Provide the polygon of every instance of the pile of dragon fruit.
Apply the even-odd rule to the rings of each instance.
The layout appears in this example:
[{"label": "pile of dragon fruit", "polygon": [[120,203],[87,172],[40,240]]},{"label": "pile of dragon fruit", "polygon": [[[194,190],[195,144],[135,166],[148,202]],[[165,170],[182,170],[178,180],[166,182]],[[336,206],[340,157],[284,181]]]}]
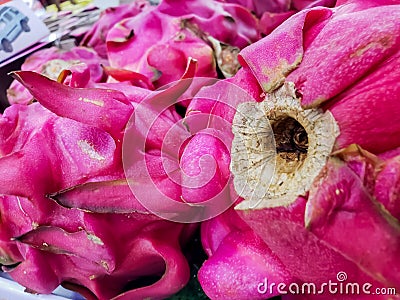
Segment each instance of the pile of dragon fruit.
[{"label": "pile of dragon fruit", "polygon": [[[60,285],[78,292],[87,299],[165,299],[177,294],[195,276],[205,294],[211,299],[399,299],[400,283],[400,1],[392,0],[220,0],[164,0],[160,2],[138,0],[106,10],[77,46],[67,52],[53,47],[35,53],[26,60],[21,69],[11,74],[15,79],[6,93],[10,104],[0,117],[0,262],[3,270],[30,293],[49,294]],[[207,258],[194,275],[189,267],[194,254],[189,246],[198,235]]]}]

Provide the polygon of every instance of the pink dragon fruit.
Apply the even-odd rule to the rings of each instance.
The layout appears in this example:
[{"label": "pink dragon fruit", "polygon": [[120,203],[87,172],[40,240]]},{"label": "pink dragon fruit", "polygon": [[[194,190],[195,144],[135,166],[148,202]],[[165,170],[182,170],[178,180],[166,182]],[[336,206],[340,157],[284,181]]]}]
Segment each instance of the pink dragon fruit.
[{"label": "pink dragon fruit", "polygon": [[197,31],[195,33],[199,35],[210,35],[219,41],[226,44],[237,47],[242,48],[258,40],[260,36],[257,30],[257,21],[249,12],[249,11],[240,5],[225,3],[220,3],[216,1],[202,0],[177,1],[163,0],[157,8],[161,13],[172,16],[179,17],[188,23],[182,25]]},{"label": "pink dragon fruit", "polygon": [[[221,118],[229,123],[233,121],[235,112],[239,111],[233,123],[234,140],[231,167],[235,177],[235,188],[246,200],[237,207],[239,214],[264,241],[249,244],[248,240],[258,239],[246,224],[234,219],[237,213],[230,211],[202,224],[202,242],[210,258],[199,271],[199,279],[208,296],[213,299],[265,298],[275,293],[257,294],[257,285],[267,278],[274,282],[321,283],[336,279],[338,272],[346,272],[353,282],[369,282],[375,287],[399,287],[396,254],[399,248],[399,227],[396,215],[398,194],[396,173],[398,152],[394,151],[386,162],[377,167],[373,176],[365,175],[367,168],[344,157],[343,149],[355,143],[377,154],[394,148],[399,144],[394,137],[398,132],[398,105],[390,99],[398,94],[397,73],[398,39],[397,6],[381,6],[373,2],[348,1],[333,9],[321,8],[308,9],[291,18],[268,37],[242,51],[240,58],[243,68],[229,81],[241,87],[254,98],[249,104],[234,100],[218,102],[211,95],[232,95],[219,83],[203,89],[189,104],[186,117],[202,113],[209,114],[209,127],[222,131],[224,135],[231,136],[230,127],[222,126],[216,119]],[[261,128],[249,128],[263,138],[269,127],[276,141],[277,161],[277,174],[269,188],[269,180],[260,178],[259,170],[240,163],[251,158],[262,161],[260,155],[268,150],[255,148],[266,146],[262,140],[250,141],[253,136],[246,130],[252,124],[260,124]],[[381,23],[363,35],[354,36],[352,42],[339,51],[332,51],[329,57],[324,49],[348,32],[350,38],[353,27],[345,26],[349,31],[339,32],[333,29],[348,21],[363,27],[366,15],[375,16]],[[333,223],[336,217],[344,222],[349,210],[366,216],[359,220],[351,214],[346,226],[361,229],[343,239],[341,222]],[[373,239],[378,247],[372,252],[367,241],[371,227],[359,227],[368,220],[379,229]],[[350,59],[345,67],[342,56],[362,62],[356,72],[348,72],[349,66],[358,66]],[[387,48],[379,48],[382,35],[393,37]],[[336,90],[327,94],[321,88],[322,78],[331,83],[322,87]],[[280,52],[270,50],[283,41],[290,46],[281,48]],[[375,196],[388,208],[387,212],[370,197]],[[265,268],[260,268],[255,257],[265,259]],[[350,239],[357,240],[358,249],[346,242]],[[241,266],[246,266],[257,276],[251,277]],[[310,299],[326,299],[327,295],[317,296],[310,295]],[[227,165],[221,160],[218,168],[227,170]],[[264,166],[270,169],[275,166],[269,161],[265,161]],[[231,191],[231,202],[237,199],[236,191]],[[384,21],[378,18],[384,11],[388,12]],[[351,299],[351,295],[340,295],[341,299]],[[394,124],[383,121],[388,117],[394,120]],[[341,157],[346,163],[334,158],[329,155]],[[387,93],[375,87],[384,86]],[[212,144],[203,142],[198,148]],[[240,144],[247,139],[247,148]],[[354,56],[351,49],[359,49]],[[322,65],[320,69],[315,69],[315,65]],[[233,268],[231,260],[237,262]],[[362,149],[363,158],[367,151]],[[391,184],[393,189],[385,190]],[[285,299],[294,298],[288,294]],[[379,139],[382,143],[372,142]],[[191,126],[189,118],[186,123]],[[366,184],[372,180],[373,185]]]},{"label": "pink dragon fruit", "polygon": [[[31,55],[23,64],[21,68],[26,71],[36,71],[52,79],[56,80],[63,69],[67,69],[75,65],[83,63],[86,65],[90,74],[90,80],[94,82],[100,82],[105,80],[105,75],[101,66],[102,64],[107,65],[108,63],[100,58],[93,50],[83,47],[75,47],[68,51],[63,51],[54,46],[37,52]],[[10,104],[18,103],[27,104],[32,100],[32,96],[29,93],[18,81],[14,81],[7,91],[7,97]]]},{"label": "pink dragon fruit", "polygon": [[[203,246],[210,257],[199,270],[199,282],[211,299],[263,299],[282,293],[266,283],[322,284],[345,272],[353,283],[370,283],[375,287],[400,287],[400,266],[397,256],[400,240],[398,179],[400,144],[395,137],[400,134],[399,106],[392,99],[399,95],[399,1],[339,1],[334,9],[313,6],[331,5],[334,1],[294,1],[289,7],[286,1],[265,3],[240,1],[241,5],[208,1],[164,1],[156,7],[136,3],[132,12],[115,11],[107,13],[85,40],[101,51],[105,31],[111,67],[104,67],[110,82],[99,82],[89,63],[64,66],[57,76],[58,82],[34,72],[24,71],[15,73],[16,77],[38,102],[27,105],[13,104],[0,119],[0,182],[2,226],[0,230],[0,261],[13,278],[32,292],[49,293],[60,284],[80,292],[88,299],[163,299],[182,289],[189,277],[188,263],[181,250],[197,226],[168,221],[190,222],[207,220],[201,225]],[[267,37],[242,51],[239,58],[243,68],[238,71],[234,57],[237,50],[259,39],[258,22],[241,4],[258,11],[265,9],[260,3],[277,14],[278,23],[292,14],[291,10],[305,10],[291,17]],[[307,295],[307,299],[352,299],[354,295]],[[194,76],[217,77],[216,62],[224,76],[233,78],[218,82],[209,78],[194,80]],[[129,17],[112,28],[104,20]],[[188,107],[184,119],[175,111],[178,105]],[[282,299],[304,299],[303,295],[282,295]],[[181,78],[176,82],[154,92],[154,88]],[[388,299],[375,295],[373,299]]]},{"label": "pink dragon fruit", "polygon": [[152,81],[158,87],[179,79],[185,68],[187,59],[193,56],[198,62],[197,77],[217,77],[215,55],[218,65],[223,69],[229,69],[223,74],[233,74],[237,71],[236,58],[238,49],[248,45],[252,42],[258,40],[257,21],[247,10],[240,6],[231,4],[224,4],[207,0],[174,2],[165,0],[158,6],[130,18],[124,19],[110,30],[107,36],[107,47],[110,64],[113,68],[130,70],[144,75]]},{"label": "pink dragon fruit", "polygon": [[[179,224],[160,219],[149,212],[132,194],[124,175],[122,163],[122,145],[124,129],[134,109],[143,99],[143,93],[138,93],[134,104],[122,93],[115,90],[95,88],[73,88],[31,71],[20,71],[14,75],[30,92],[39,103],[24,105],[15,104],[7,109],[1,119],[1,141],[0,172],[4,177],[0,185],[3,200],[11,203],[1,207],[4,215],[14,216],[16,222],[10,221],[1,231],[2,261],[11,266],[5,269],[17,281],[25,286],[31,292],[48,293],[61,283],[94,299],[142,299],[148,297],[161,299],[173,294],[183,287],[189,278],[189,266],[180,248],[191,236],[196,226]],[[158,117],[155,124],[157,132],[168,129],[179,117],[172,109]],[[153,132],[148,141],[149,153],[160,148],[158,135]],[[166,90],[155,92],[154,97],[175,95],[182,84],[178,84]],[[192,60],[183,78],[193,77],[196,63]],[[152,277],[150,284],[141,284],[140,280]],[[157,179],[157,168],[152,173]]]},{"label": "pink dragon fruit", "polygon": [[320,6],[333,7],[337,1],[333,0],[277,0],[271,1],[249,0],[221,0],[221,2],[237,3],[247,8],[255,14],[260,19],[259,26],[260,32],[265,35],[267,35],[288,18],[297,12],[305,9]]},{"label": "pink dragon fruit", "polygon": [[[397,182],[390,170],[392,161],[388,161],[375,179],[375,190],[366,184],[371,177],[360,177],[362,169],[359,164],[344,162],[336,157],[347,147],[355,143],[366,150],[376,154],[398,147],[400,142],[395,138],[399,133],[399,107],[393,98],[399,97],[398,71],[396,67],[399,62],[399,22],[400,6],[392,1],[385,3],[374,1],[346,1],[333,9],[323,8],[307,9],[290,18],[267,37],[242,51],[239,57],[241,63],[251,69],[267,96],[262,103],[251,102],[239,104],[233,123],[232,169],[236,191],[246,199],[236,207],[238,213],[263,240],[293,276],[303,282],[323,283],[334,279],[339,272],[347,273],[352,282],[370,283],[374,286],[400,287],[398,252],[400,245],[398,220],[391,213],[396,210],[390,203],[395,197],[385,199],[385,181]],[[272,179],[259,172],[275,164],[262,148],[269,122],[277,153],[275,172]],[[390,208],[390,213],[375,201],[374,195]],[[248,157],[261,163],[254,167]],[[257,134],[247,135],[249,128]],[[358,34],[354,35],[354,28],[358,28]],[[375,20],[374,26],[369,22]]]},{"label": "pink dragon fruit", "polygon": [[247,8],[254,13],[255,13],[256,16],[260,18],[263,14],[263,13],[268,12],[277,13],[287,11],[291,6],[291,0],[275,0],[271,1],[253,0],[221,0],[221,2],[225,2],[238,4],[243,6]]},{"label": "pink dragon fruit", "polygon": [[306,9],[319,6],[331,7],[335,6],[336,0],[295,0],[293,1],[285,1],[288,2],[286,7],[281,7],[277,9],[267,9],[262,15],[260,19],[260,23],[259,27],[262,34],[267,35],[269,34],[284,21],[297,12]]},{"label": "pink dragon fruit", "polygon": [[[111,29],[107,37],[107,45],[110,64],[113,68],[130,70],[144,75],[152,81],[157,86],[161,86],[178,79],[184,71],[188,57],[191,56],[197,59],[200,67],[197,74],[199,76],[208,76],[215,77],[216,73],[212,49],[199,38],[187,30],[181,29],[179,24],[171,17],[160,15],[157,11],[153,10],[122,21],[116,26]],[[160,27],[164,19],[167,25],[162,27],[164,32],[160,32]],[[141,38],[142,33],[153,39],[145,39]],[[139,49],[135,42],[142,44]],[[195,49],[195,53],[191,53],[191,49]],[[184,31],[180,36],[179,31]],[[170,39],[172,35],[176,39]]]},{"label": "pink dragon fruit", "polygon": [[100,57],[107,58],[106,38],[109,30],[117,23],[123,19],[132,17],[136,15],[145,10],[150,9],[149,2],[145,0],[144,1],[140,0],[141,1],[134,1],[130,4],[121,5],[116,7],[110,7],[104,10],[101,14],[100,18],[94,25],[85,35],[82,40],[80,44],[83,46],[89,47],[94,49]]}]

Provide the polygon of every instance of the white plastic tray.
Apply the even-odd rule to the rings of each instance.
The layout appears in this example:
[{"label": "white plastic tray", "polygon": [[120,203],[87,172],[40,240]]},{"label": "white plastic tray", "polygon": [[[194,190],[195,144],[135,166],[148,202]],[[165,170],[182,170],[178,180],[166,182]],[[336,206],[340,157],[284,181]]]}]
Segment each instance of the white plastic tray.
[{"label": "white plastic tray", "polygon": [[4,273],[0,273],[0,299],[3,300],[72,300],[70,299],[77,300],[84,300],[84,298],[78,294],[67,290],[61,287],[57,288],[51,295],[37,295],[31,294],[24,292],[25,288],[12,280]]}]

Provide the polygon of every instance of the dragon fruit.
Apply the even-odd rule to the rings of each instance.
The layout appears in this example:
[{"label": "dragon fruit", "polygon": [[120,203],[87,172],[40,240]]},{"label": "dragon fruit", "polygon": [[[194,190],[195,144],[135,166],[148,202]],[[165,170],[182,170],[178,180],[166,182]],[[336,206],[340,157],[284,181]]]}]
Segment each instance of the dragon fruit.
[{"label": "dragon fruit", "polygon": [[[189,278],[189,267],[181,248],[191,236],[197,225],[186,225],[163,220],[148,211],[132,194],[125,177],[122,162],[122,145],[124,130],[134,109],[143,99],[143,93],[139,92],[133,103],[122,93],[115,90],[95,88],[74,88],[30,71],[22,71],[14,74],[17,80],[22,83],[39,102],[28,105],[15,104],[6,109],[1,119],[1,141],[0,172],[4,177],[0,185],[3,203],[1,215],[12,216],[17,220],[8,222],[2,229],[0,234],[2,261],[9,266],[4,268],[16,281],[26,286],[28,291],[38,293],[49,293],[61,283],[94,299],[142,299],[148,297],[160,299],[175,293],[185,285]],[[175,123],[179,116],[171,110],[157,117],[156,123],[157,133]],[[154,133],[148,140],[149,153],[160,148],[160,138]],[[175,94],[182,83],[154,94],[155,98],[161,94],[167,97]],[[193,77],[196,64],[192,59],[182,79]],[[162,182],[164,174],[157,175],[157,167],[151,173]],[[131,98],[138,88],[132,87]],[[171,191],[168,184],[162,191]],[[151,283],[146,283],[146,278],[151,279]]]},{"label": "dragon fruit", "polygon": [[217,61],[219,65],[229,65],[224,69],[233,69],[224,73],[236,73],[235,66],[229,68],[230,64],[235,64],[238,48],[242,48],[259,39],[259,34],[257,30],[257,20],[243,7],[235,5],[202,0],[204,1],[185,1],[181,3],[176,1],[163,1],[157,7],[144,11],[133,17],[124,19],[109,31],[106,41],[109,60],[111,67],[118,69],[125,69],[143,74],[158,87],[177,80],[184,71],[187,59],[191,56],[198,61],[197,77],[217,77],[216,62],[214,56],[218,54]]},{"label": "dragon fruit", "polygon": [[[9,94],[12,104],[0,118],[0,213],[3,225],[0,230],[0,262],[13,278],[33,293],[49,293],[60,284],[79,292],[88,299],[163,299],[175,293],[185,285],[190,276],[188,263],[182,251],[199,224],[182,224],[201,221],[201,241],[209,258],[199,270],[198,278],[206,294],[213,299],[264,299],[281,294],[266,284],[323,284],[345,272],[353,283],[370,283],[375,287],[400,287],[400,266],[397,256],[400,246],[399,203],[399,108],[394,99],[399,96],[399,29],[400,6],[398,1],[339,1],[333,9],[316,6],[333,6],[336,1],[163,1],[157,7],[143,1],[106,11],[82,43],[94,47],[98,54],[80,47],[61,54],[52,49],[43,51],[25,64],[24,71],[13,73],[17,80]],[[304,299],[303,295],[282,295],[282,299]],[[307,299],[327,299],[328,295],[307,295]],[[354,295],[340,295],[329,299],[352,299]],[[269,36],[245,49],[260,38],[260,32]],[[52,76],[45,71],[56,66]],[[45,72],[45,76],[27,70]],[[216,82],[215,77],[229,78]]]},{"label": "dragon fruit", "polygon": [[[231,209],[219,216],[202,224],[202,241],[209,258],[199,271],[199,279],[205,292],[212,299],[269,298],[277,293],[259,293],[257,284],[263,284],[265,278],[274,283],[298,283],[311,282],[318,284],[334,280],[339,272],[347,273],[352,282],[370,283],[375,287],[399,287],[397,253],[399,249],[399,227],[396,213],[398,208],[397,173],[399,151],[393,150],[398,144],[398,107],[392,98],[398,96],[397,72],[398,38],[397,6],[381,6],[373,2],[348,1],[333,8],[310,8],[292,17],[268,37],[242,51],[239,58],[243,67],[233,78],[225,80],[242,88],[249,95],[237,100],[223,82],[202,89],[191,101],[188,107],[185,122],[189,128],[196,125],[189,117],[205,113],[208,117],[208,126],[226,136],[226,144],[230,146],[232,120],[235,137],[233,142],[231,169],[234,175],[235,189],[226,196],[239,203],[238,194],[246,199],[236,207],[237,213]],[[384,11],[390,12],[374,29],[352,38],[352,27],[343,25],[348,22],[368,28],[366,15],[379,19]],[[352,43],[341,44],[342,50],[328,53],[324,50],[327,44],[339,45],[338,39],[347,32]],[[372,226],[380,229],[374,237],[376,249],[370,252],[369,238]],[[198,147],[221,147],[216,144],[198,140]],[[343,226],[360,229],[345,236]],[[389,150],[379,165],[375,156]],[[218,160],[218,168],[228,170],[224,160]],[[285,295],[284,299],[302,299],[302,296]],[[357,239],[358,249],[346,242]],[[326,299],[326,295],[322,296],[310,295],[310,299]],[[361,215],[359,220],[349,212],[354,211]],[[288,46],[273,50],[284,41]],[[342,57],[350,57],[346,68]],[[348,30],[339,33],[336,29],[342,26]],[[394,120],[394,124],[385,122],[387,116]],[[340,295],[341,299],[351,299],[351,295]],[[259,168],[254,167],[257,161],[264,162]],[[392,42],[387,42],[382,36],[390,36]],[[332,84],[322,86],[321,79]],[[223,185],[228,182],[226,177],[219,182]],[[370,168],[364,161],[375,163]],[[386,211],[373,197],[386,206]],[[364,227],[367,219],[373,224]],[[215,101],[216,94],[223,101]],[[271,138],[276,139],[271,149]],[[187,150],[187,155],[198,155]],[[277,153],[276,162],[271,157]],[[355,56],[351,49],[358,49]],[[315,69],[316,64],[324,69]],[[265,137],[269,129],[271,136]],[[247,222],[241,222],[238,215]],[[372,142],[379,139],[382,143]]]},{"label": "dragon fruit", "polygon": [[287,1],[286,7],[280,7],[277,9],[268,9],[264,12],[260,18],[260,23],[259,27],[262,34],[267,35],[269,34],[284,21],[297,12],[306,9],[318,6],[332,7],[335,6],[336,1],[334,0],[298,0],[299,1],[293,0],[295,1]]},{"label": "dragon fruit", "polygon": [[103,58],[107,58],[106,38],[109,30],[117,23],[123,19],[132,17],[136,15],[145,10],[149,9],[149,1],[133,1],[132,3],[118,6],[116,7],[110,7],[104,10],[101,14],[99,19],[90,30],[86,33],[81,42],[80,45],[84,46],[89,47],[95,50],[99,56]]},{"label": "dragon fruit", "polygon": [[[396,196],[385,191],[387,181],[397,183],[391,168],[396,166],[395,160],[385,162],[377,176],[361,176],[365,170],[357,163],[351,163],[343,157],[346,147],[358,147],[362,153],[370,152],[377,154],[399,147],[399,141],[394,137],[399,135],[399,107],[393,99],[399,96],[398,71],[396,67],[399,63],[399,22],[400,6],[388,1],[387,5],[381,2],[342,1],[337,7],[307,9],[293,16],[267,37],[245,49],[239,55],[240,62],[252,71],[266,95],[264,102],[248,102],[239,105],[233,122],[232,169],[236,191],[246,199],[236,207],[238,213],[263,240],[293,276],[302,282],[322,283],[335,279],[338,272],[346,272],[352,282],[370,282],[375,286],[400,287],[398,252],[400,245],[399,232],[399,220],[394,217]],[[273,174],[263,170],[274,167],[275,161],[264,147],[267,134],[275,138],[276,168]],[[389,210],[384,209],[373,196],[382,201]],[[377,184],[371,187],[367,184],[371,179]],[[359,28],[358,34],[354,35],[354,28]]]},{"label": "dragon fruit", "polygon": [[[97,82],[105,81],[106,78],[101,65],[108,65],[107,61],[100,58],[92,49],[83,47],[75,47],[68,51],[61,50],[56,47],[52,47],[37,52],[28,57],[26,61],[22,64],[21,69],[25,71],[36,71],[52,79],[56,80],[62,70],[67,69],[73,66],[84,63],[87,67],[90,74],[90,81]],[[18,81],[13,81],[7,92],[7,98],[10,104],[19,103],[26,104],[33,100],[27,89],[22,86]]]},{"label": "dragon fruit", "polygon": [[221,0],[222,2],[237,3],[247,8],[254,13],[259,19],[259,30],[263,35],[267,35],[270,33],[283,22],[298,11],[318,6],[334,7],[336,0],[277,0],[271,1],[249,0]]},{"label": "dragon fruit", "polygon": [[257,29],[257,20],[243,6],[229,3],[220,3],[215,1],[201,0],[192,0],[181,2],[177,1],[163,0],[157,8],[161,13],[173,16],[177,16],[189,23],[182,25],[197,31],[195,33],[199,35],[210,35],[221,42],[236,47],[242,48],[258,40],[259,36]]}]

